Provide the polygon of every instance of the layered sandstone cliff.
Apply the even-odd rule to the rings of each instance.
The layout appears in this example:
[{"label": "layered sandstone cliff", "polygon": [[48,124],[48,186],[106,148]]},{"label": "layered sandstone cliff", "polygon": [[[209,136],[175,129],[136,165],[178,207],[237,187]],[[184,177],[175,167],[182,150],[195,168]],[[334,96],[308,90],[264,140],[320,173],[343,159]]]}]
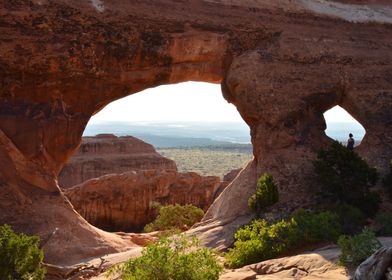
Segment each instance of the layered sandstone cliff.
[{"label": "layered sandstone cliff", "polygon": [[65,194],[70,200],[75,209],[88,221],[99,228],[111,231],[139,231],[156,216],[155,210],[150,207],[152,202],[158,202],[164,205],[177,203],[182,205],[191,204],[207,210],[210,205],[214,200],[215,194],[220,185],[220,178],[216,176],[210,176],[204,177],[192,172],[184,173],[178,173],[174,170],[140,170],[138,171],[132,171],[121,174],[111,174],[90,180],[66,190]]},{"label": "layered sandstone cliff", "polygon": [[[309,177],[312,172],[311,160],[315,158],[318,149],[329,144],[322,113],[339,104],[363,125],[367,133],[357,151],[383,172],[392,156],[392,11],[389,1],[265,0],[167,0],[145,1],[14,0],[0,2],[0,223],[11,223],[18,231],[45,236],[61,228],[44,247],[46,260],[53,263],[74,262],[102,253],[123,250],[125,246],[121,239],[92,227],[74,211],[61,192],[57,183],[57,175],[80,144],[83,131],[90,117],[112,101],[150,87],[192,80],[221,83],[224,97],[236,107],[251,129],[254,159],[221,194],[209,209],[204,219],[204,226],[194,231],[212,247],[227,246],[236,227],[250,218],[246,202],[253,193],[257,178],[264,172],[272,173],[279,186],[282,203],[295,207],[311,202],[315,190]],[[66,248],[67,254],[59,254],[58,248]]]},{"label": "layered sandstone cliff", "polygon": [[136,170],[146,170],[150,169],[159,170],[178,170],[174,161],[164,157],[157,153],[153,146],[134,137],[130,136],[117,137],[111,134],[103,134],[92,137],[83,137],[81,145],[77,154],[73,156],[69,162],[63,168],[59,176],[59,185],[64,188],[68,188],[81,183],[89,179],[100,177],[109,174],[121,173]]}]

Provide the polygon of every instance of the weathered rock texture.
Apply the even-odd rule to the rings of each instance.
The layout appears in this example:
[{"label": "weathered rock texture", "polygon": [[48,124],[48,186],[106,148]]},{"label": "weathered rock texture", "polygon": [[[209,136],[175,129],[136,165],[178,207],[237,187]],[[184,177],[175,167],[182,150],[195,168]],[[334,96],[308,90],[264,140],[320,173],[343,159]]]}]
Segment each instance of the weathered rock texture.
[{"label": "weathered rock texture", "polygon": [[382,247],[365,261],[359,265],[355,272],[353,280],[365,280],[369,279],[376,280],[381,280],[385,279],[387,280],[391,279],[390,271],[392,266],[392,247]]},{"label": "weathered rock texture", "polygon": [[158,154],[153,146],[141,140],[131,136],[117,137],[111,134],[104,134],[93,137],[83,137],[81,145],[77,154],[72,157],[62,170],[58,179],[60,187],[67,188],[81,183],[87,180],[109,174],[126,172],[134,170],[145,170],[149,169],[160,170],[177,170],[175,162]]},{"label": "weathered rock texture", "polygon": [[[231,230],[248,219],[247,201],[254,191],[255,182],[261,173],[270,172],[278,182],[282,203],[295,206],[310,202],[315,188],[307,188],[308,177],[312,172],[311,160],[319,148],[328,144],[330,140],[324,135],[325,123],[322,113],[336,105],[343,107],[365,127],[367,133],[357,151],[382,170],[386,170],[388,161],[392,156],[392,10],[388,1],[356,1],[360,5],[351,5],[352,1],[290,0],[166,0],[147,1],[14,0],[0,2],[0,167],[0,223],[10,223],[18,230],[42,235],[52,232],[57,225],[62,227],[61,235],[55,236],[45,247],[48,262],[72,261],[106,251],[122,250],[120,243],[112,243],[107,235],[88,225],[65,200],[57,184],[56,177],[68,159],[78,148],[83,130],[90,117],[112,101],[150,87],[191,80],[222,83],[224,97],[235,105],[251,129],[254,159],[226,189],[211,206],[198,233],[212,246],[226,245]],[[68,247],[67,254],[58,255],[57,250],[66,243]]]},{"label": "weathered rock texture", "polygon": [[140,230],[148,223],[152,221],[155,215],[155,210],[150,208],[150,204],[155,201],[164,205],[177,203],[183,205],[188,204],[192,204],[206,210],[210,206],[214,199],[215,193],[220,185],[220,178],[215,176],[210,176],[204,177],[192,172],[184,173],[178,173],[173,170],[142,170],[138,171],[132,171],[121,174],[111,174],[87,181],[81,184],[66,190],[65,194],[70,200],[75,209],[88,221],[99,228],[111,231],[136,231]]},{"label": "weathered rock texture", "polygon": [[238,168],[238,169],[231,170],[231,171],[224,175],[223,179],[219,187],[215,193],[215,198],[217,198],[226,188],[236,177],[242,170],[242,168]]},{"label": "weathered rock texture", "polygon": [[321,279],[330,280],[349,280],[350,276],[344,267],[336,265],[336,261],[341,251],[336,247],[331,247],[329,248],[323,248],[313,252],[300,254],[296,256],[292,256],[283,258],[270,260],[251,265],[246,266],[242,268],[226,272],[218,279],[223,280],[254,280],[258,279],[273,280],[279,280],[283,279],[288,280],[317,280]]}]

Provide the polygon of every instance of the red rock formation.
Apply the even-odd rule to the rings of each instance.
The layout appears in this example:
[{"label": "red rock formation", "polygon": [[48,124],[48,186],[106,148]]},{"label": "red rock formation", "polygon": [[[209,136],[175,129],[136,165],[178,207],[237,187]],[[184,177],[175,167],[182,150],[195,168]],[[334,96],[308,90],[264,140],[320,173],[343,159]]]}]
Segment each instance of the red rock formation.
[{"label": "red rock formation", "polygon": [[117,137],[111,134],[104,134],[93,137],[83,137],[82,143],[77,154],[72,157],[62,170],[59,176],[59,185],[64,188],[67,188],[81,183],[89,179],[96,178],[108,174],[127,172],[133,170],[145,170],[149,169],[164,170],[177,170],[175,162],[158,154],[153,146],[138,139],[131,136]]},{"label": "red rock formation", "polygon": [[[336,105],[343,107],[365,127],[367,133],[357,151],[384,172],[392,155],[392,27],[392,12],[390,6],[345,4],[331,1],[307,0],[165,0],[147,1],[14,0],[0,2],[0,195],[0,223],[11,223],[17,230],[43,235],[53,232],[53,226],[62,226],[61,235],[55,235],[45,247],[47,262],[75,261],[106,251],[122,250],[121,241],[90,226],[67,203],[56,182],[58,173],[80,144],[83,130],[90,117],[112,101],[150,87],[191,80],[221,83],[225,98],[235,105],[251,129],[254,159],[215,201],[204,218],[205,227],[200,227],[197,232],[212,246],[227,245],[236,226],[248,219],[247,200],[253,193],[256,180],[263,172],[272,172],[279,185],[283,202],[294,206],[308,203],[314,188],[306,188],[312,168],[310,162],[315,156],[317,149],[328,144],[329,140],[324,134],[325,124],[322,113]],[[58,255],[58,247],[67,247],[67,254]],[[364,4],[385,1],[357,1]]]},{"label": "red rock formation", "polygon": [[156,201],[162,204],[192,204],[206,210],[213,201],[214,195],[220,184],[220,178],[215,176],[204,177],[192,172],[184,173],[178,173],[173,170],[142,170],[128,172],[121,174],[113,174],[90,180],[66,190],[65,193],[77,211],[88,221],[97,227],[111,231],[137,231],[141,229],[154,218],[155,211],[149,207],[152,201]]}]

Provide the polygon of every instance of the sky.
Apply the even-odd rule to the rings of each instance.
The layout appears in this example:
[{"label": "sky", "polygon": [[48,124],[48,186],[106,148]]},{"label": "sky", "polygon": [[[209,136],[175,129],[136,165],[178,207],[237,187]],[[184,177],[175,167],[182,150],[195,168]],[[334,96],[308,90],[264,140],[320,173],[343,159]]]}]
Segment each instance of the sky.
[{"label": "sky", "polygon": [[[198,82],[187,82],[170,85],[166,85],[148,89],[113,102],[108,105],[90,120],[90,124],[101,123],[107,121],[146,122],[162,121],[167,122],[188,122],[192,121],[203,122],[244,122],[234,105],[228,103],[222,96],[220,85]],[[337,122],[350,123],[357,122],[345,110],[338,106],[324,113],[327,122]]]},{"label": "sky", "polygon": [[108,105],[89,121],[93,123],[105,121],[166,121],[170,122],[175,121],[198,121],[203,122],[207,121],[222,122],[242,122],[240,115],[234,105],[230,104],[223,98],[220,85],[197,82],[188,82],[172,85],[166,85],[148,89],[113,102]]}]

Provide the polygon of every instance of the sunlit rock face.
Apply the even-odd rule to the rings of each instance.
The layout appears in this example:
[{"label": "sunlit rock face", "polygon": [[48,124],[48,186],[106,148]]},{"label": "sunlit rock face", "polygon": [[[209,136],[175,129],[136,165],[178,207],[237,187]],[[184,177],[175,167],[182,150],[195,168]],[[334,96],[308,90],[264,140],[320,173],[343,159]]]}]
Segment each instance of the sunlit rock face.
[{"label": "sunlit rock face", "polygon": [[134,170],[177,170],[176,163],[173,161],[158,154],[153,146],[134,137],[130,136],[120,137],[110,134],[102,134],[94,137],[83,137],[81,146],[78,151],[63,168],[58,179],[60,187],[64,188],[68,188],[81,183],[89,179],[100,177],[104,175],[116,173],[121,173]]},{"label": "sunlit rock face", "polygon": [[117,174],[112,174],[89,180],[81,184],[68,189],[64,193],[69,199],[77,211],[92,224],[102,229],[113,231],[139,231],[156,216],[156,209],[151,208],[152,202],[157,202],[163,205],[170,204],[180,204],[182,205],[191,204],[206,210],[213,201],[215,193],[220,185],[220,178],[216,176],[208,176],[204,177],[192,172],[182,173],[178,173],[174,170],[140,170]]},{"label": "sunlit rock face", "polygon": [[[118,236],[97,230],[76,213],[58,188],[57,175],[80,144],[84,128],[90,117],[111,101],[153,86],[191,80],[221,83],[225,98],[236,105],[243,118],[250,127],[255,157],[210,207],[202,225],[195,229],[208,245],[217,247],[227,245],[236,226],[249,218],[246,202],[253,192],[256,179],[264,172],[272,172],[282,193],[282,203],[289,208],[310,203],[315,188],[308,184],[312,168],[310,161],[318,149],[331,141],[324,134],[325,124],[322,113],[336,105],[343,107],[364,126],[367,132],[358,152],[383,171],[392,155],[392,12],[388,1],[251,0],[135,1],[112,0],[86,1],[40,0],[28,1],[17,0],[0,2],[0,82],[0,223],[10,223],[16,230],[48,237],[44,247],[47,261],[53,263],[76,262],[84,258],[125,249],[127,245]],[[60,253],[59,248],[66,248],[67,254]]]},{"label": "sunlit rock face", "polygon": [[123,231],[128,232],[141,231],[146,224],[152,222],[158,211],[150,206],[155,202],[165,205],[175,203],[182,205],[191,204],[206,211],[212,203],[219,192],[223,190],[234,178],[235,171],[228,174],[222,183],[218,176],[201,176],[194,172],[178,173],[175,162],[157,153],[153,146],[141,140],[131,136],[120,137],[110,134],[102,134],[92,137],[83,137],[79,150],[64,167],[59,176],[59,184],[77,212],[93,225],[108,231]]}]

